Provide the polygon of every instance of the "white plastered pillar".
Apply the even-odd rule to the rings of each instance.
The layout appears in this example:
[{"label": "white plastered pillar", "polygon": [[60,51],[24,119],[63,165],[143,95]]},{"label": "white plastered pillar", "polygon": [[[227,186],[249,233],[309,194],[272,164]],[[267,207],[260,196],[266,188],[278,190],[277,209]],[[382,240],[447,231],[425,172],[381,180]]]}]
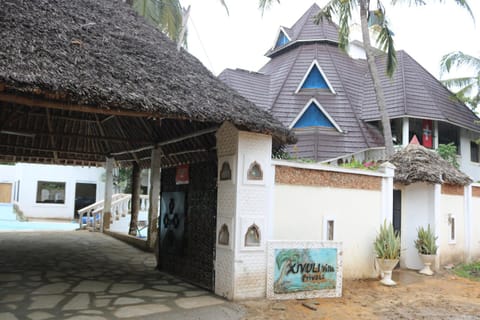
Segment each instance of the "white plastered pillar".
[{"label": "white plastered pillar", "polygon": [[[217,132],[218,178],[215,278],[215,293],[232,300],[262,297],[266,296],[267,255],[268,225],[271,209],[271,195],[273,168],[271,164],[271,157],[272,137],[268,135],[240,131],[226,121]],[[231,175],[228,179],[227,163],[230,170]],[[225,240],[228,232],[228,242]]]},{"label": "white plastered pillar", "polygon": [[433,203],[434,217],[434,233],[437,238],[436,243],[438,247],[437,252],[435,263],[435,269],[439,271],[440,265],[440,257],[442,248],[439,245],[439,239],[443,238],[442,237],[440,233],[441,227],[441,210],[440,206],[441,200],[441,195],[442,197],[441,191],[442,185],[440,184],[435,184],[434,187],[434,199]]},{"label": "white plastered pillar", "polygon": [[464,187],[464,206],[465,217],[464,221],[465,235],[465,262],[469,263],[472,259],[472,251],[471,247],[472,239],[472,200],[472,186],[471,184]]},{"label": "white plastered pillar", "polygon": [[406,117],[402,119],[402,146],[405,147],[409,144],[409,119],[410,118]]},{"label": "white plastered pillar", "polygon": [[380,224],[382,224],[385,220],[388,224],[393,222],[393,184],[394,172],[396,168],[393,164],[389,162],[384,162],[380,167],[380,171],[384,173],[384,177],[382,179],[382,208],[381,219]]}]

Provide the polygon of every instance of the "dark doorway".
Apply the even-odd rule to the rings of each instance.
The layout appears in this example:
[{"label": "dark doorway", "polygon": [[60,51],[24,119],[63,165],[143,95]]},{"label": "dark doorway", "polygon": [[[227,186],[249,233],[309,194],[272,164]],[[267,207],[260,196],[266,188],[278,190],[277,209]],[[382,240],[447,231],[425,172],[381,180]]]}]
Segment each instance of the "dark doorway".
[{"label": "dark doorway", "polygon": [[96,188],[97,188],[96,184],[90,183],[76,183],[75,192],[75,204],[74,219],[79,219],[78,210],[79,210],[87,206],[96,202]]},{"label": "dark doorway", "polygon": [[395,231],[400,235],[401,233],[401,190],[394,190],[393,193],[393,226]]}]

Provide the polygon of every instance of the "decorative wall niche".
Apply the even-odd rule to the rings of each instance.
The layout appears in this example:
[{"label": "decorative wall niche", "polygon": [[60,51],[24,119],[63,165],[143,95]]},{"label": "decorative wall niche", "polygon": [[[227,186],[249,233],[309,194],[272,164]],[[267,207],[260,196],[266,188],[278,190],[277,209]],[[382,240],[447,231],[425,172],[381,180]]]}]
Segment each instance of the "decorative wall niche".
[{"label": "decorative wall niche", "polygon": [[233,156],[228,156],[219,158],[218,164],[218,179],[219,183],[224,183],[229,182],[234,184],[235,182],[235,177],[236,173],[235,166],[235,156],[231,155]]},{"label": "decorative wall niche", "polygon": [[253,161],[249,166],[247,173],[247,179],[250,180],[260,181],[263,180],[263,171],[260,164],[256,161]]},{"label": "decorative wall niche", "polygon": [[221,166],[220,173],[220,181],[224,181],[231,180],[232,178],[232,174],[230,165],[228,161],[224,161]]},{"label": "decorative wall niche", "polygon": [[221,216],[217,216],[217,236],[216,243],[218,248],[232,249],[232,245],[234,241],[234,232],[232,219],[230,218],[225,217]]},{"label": "decorative wall niche", "polygon": [[243,164],[243,184],[247,184],[264,185],[266,180],[268,180],[268,168],[265,164],[265,159],[252,158],[252,156],[244,155]]},{"label": "decorative wall niche", "polygon": [[244,241],[244,246],[247,247],[259,247],[261,243],[260,241],[261,239],[261,235],[259,227],[255,224],[252,224],[247,230],[245,234]]},{"label": "decorative wall niche", "polygon": [[223,224],[220,228],[219,232],[218,233],[218,244],[220,245],[229,246],[230,238],[230,233],[227,225],[225,224]]},{"label": "decorative wall niche", "polygon": [[237,240],[240,244],[240,249],[246,251],[260,251],[265,249],[265,242],[264,235],[266,231],[265,222],[264,217],[252,216],[245,216],[240,218],[240,228],[239,233]]}]

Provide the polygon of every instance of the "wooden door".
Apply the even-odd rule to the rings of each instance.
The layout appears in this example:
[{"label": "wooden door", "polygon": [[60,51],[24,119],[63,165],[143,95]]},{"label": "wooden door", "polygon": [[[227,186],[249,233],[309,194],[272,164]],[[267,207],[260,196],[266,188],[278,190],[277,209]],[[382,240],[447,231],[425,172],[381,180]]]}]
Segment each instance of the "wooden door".
[{"label": "wooden door", "polygon": [[10,183],[0,183],[0,203],[10,203],[12,198],[12,184]]}]

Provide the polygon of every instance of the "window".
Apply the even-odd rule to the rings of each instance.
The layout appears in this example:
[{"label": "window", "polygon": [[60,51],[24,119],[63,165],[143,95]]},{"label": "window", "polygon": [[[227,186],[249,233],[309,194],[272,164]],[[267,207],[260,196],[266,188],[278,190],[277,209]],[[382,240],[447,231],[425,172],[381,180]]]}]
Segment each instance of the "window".
[{"label": "window", "polygon": [[304,108],[293,121],[290,126],[290,129],[306,128],[311,127],[320,127],[333,128],[340,132],[343,132],[340,128],[336,123],[324,109],[319,105],[315,99],[311,99]]},{"label": "window", "polygon": [[315,89],[316,90],[325,90],[335,94],[335,92],[332,87],[323,71],[315,59],[311,64],[304,76],[297,89],[295,93],[298,93],[303,90]]},{"label": "window", "polygon": [[479,147],[477,143],[478,142],[472,141],[470,143],[470,151],[471,161],[474,162],[478,163],[479,161]]},{"label": "window", "polygon": [[438,139],[439,144],[445,144],[452,143],[456,146],[457,150],[457,155],[460,155],[460,139],[459,128],[453,125],[447,123],[439,122],[438,123]]},{"label": "window", "polygon": [[46,203],[65,204],[65,182],[38,181],[37,186],[37,190],[36,203]]},{"label": "window", "polygon": [[335,219],[333,218],[328,217],[324,217],[323,236],[323,240],[329,241],[333,241],[335,238]]},{"label": "window", "polygon": [[275,46],[275,48],[281,47],[282,46],[288,43],[290,40],[283,30],[280,30],[279,32]]},{"label": "window", "polygon": [[451,214],[448,215],[449,233],[449,243],[452,244],[456,243],[456,221],[455,216],[454,216]]}]

